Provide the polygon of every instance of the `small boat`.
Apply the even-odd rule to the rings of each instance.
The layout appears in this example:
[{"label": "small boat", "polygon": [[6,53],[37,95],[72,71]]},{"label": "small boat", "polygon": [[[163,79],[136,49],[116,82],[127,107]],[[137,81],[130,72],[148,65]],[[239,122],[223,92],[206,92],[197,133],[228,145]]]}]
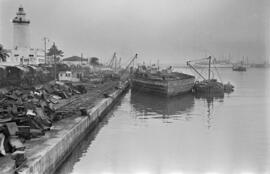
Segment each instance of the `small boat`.
[{"label": "small boat", "polygon": [[159,68],[155,66],[147,67],[144,65],[137,67],[131,78],[132,84],[132,89],[139,91],[151,93],[159,94],[167,96],[175,96],[181,94],[186,93],[191,91],[194,85],[195,77],[191,75],[172,71],[172,67],[163,70],[159,70]]},{"label": "small boat", "polygon": [[244,58],[243,56],[243,60],[239,63],[233,65],[232,70],[235,71],[246,71],[247,69],[246,64],[247,66],[247,61],[244,65]]},{"label": "small boat", "polygon": [[209,58],[205,58],[202,60],[208,60],[208,79],[203,76],[190,62],[192,61],[188,61],[187,64],[190,68],[194,70],[203,80],[201,81],[196,81],[194,85],[193,90],[196,93],[223,93],[223,95],[226,91],[228,93],[233,91],[235,87],[228,82],[227,84],[223,84],[222,82],[217,81],[217,79],[211,78],[211,56],[207,57]]},{"label": "small boat", "polygon": [[246,71],[246,67],[242,65],[234,65],[232,68],[233,71]]}]

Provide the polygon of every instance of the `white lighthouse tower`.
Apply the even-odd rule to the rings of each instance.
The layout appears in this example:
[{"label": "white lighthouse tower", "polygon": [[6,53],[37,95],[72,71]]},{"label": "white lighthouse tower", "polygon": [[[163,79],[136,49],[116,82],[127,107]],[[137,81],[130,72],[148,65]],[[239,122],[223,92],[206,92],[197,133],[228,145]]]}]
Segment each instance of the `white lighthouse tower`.
[{"label": "white lighthouse tower", "polygon": [[30,27],[29,29],[30,19],[29,21],[26,17],[26,13],[25,13],[23,8],[22,5],[18,8],[18,13],[17,11],[16,15],[12,21],[13,25],[13,47],[14,49],[23,48],[29,49],[30,47]]},{"label": "white lighthouse tower", "polygon": [[30,44],[30,22],[31,21],[26,18],[26,14],[22,6],[23,5],[19,6],[19,7],[15,17],[14,17],[12,21],[13,25],[13,47],[10,51],[10,56],[4,61],[0,62],[1,65],[9,65],[13,66],[20,65],[33,65],[44,64],[45,62],[44,54],[44,50],[37,48],[32,48]]}]

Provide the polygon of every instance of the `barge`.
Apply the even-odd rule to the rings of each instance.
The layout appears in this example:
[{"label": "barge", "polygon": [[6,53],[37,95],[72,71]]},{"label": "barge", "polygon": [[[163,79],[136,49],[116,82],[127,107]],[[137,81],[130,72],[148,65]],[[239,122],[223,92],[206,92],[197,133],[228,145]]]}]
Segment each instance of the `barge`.
[{"label": "barge", "polygon": [[131,78],[132,89],[138,91],[163,95],[164,96],[175,96],[181,94],[186,93],[191,91],[193,87],[195,79],[195,77],[191,75],[177,72],[173,72],[171,71],[172,67],[168,68],[169,69],[159,71],[159,69],[154,67],[149,67],[147,68],[143,66],[142,67],[138,67],[134,73],[133,74]]}]

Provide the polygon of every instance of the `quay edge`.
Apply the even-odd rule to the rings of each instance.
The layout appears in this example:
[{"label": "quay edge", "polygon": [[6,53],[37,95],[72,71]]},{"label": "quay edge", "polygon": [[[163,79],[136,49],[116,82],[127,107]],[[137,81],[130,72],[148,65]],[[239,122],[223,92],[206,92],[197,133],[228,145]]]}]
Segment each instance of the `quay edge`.
[{"label": "quay edge", "polygon": [[74,117],[73,120],[66,121],[63,118],[63,123],[59,125],[59,127],[63,126],[64,130],[60,130],[55,136],[54,138],[50,138],[38,145],[39,147],[35,149],[35,152],[30,153],[26,164],[17,170],[17,174],[49,174],[54,173],[57,169],[65,160],[72,152],[78,143],[89,133],[110,110],[120,99],[123,94],[129,89],[129,81],[123,84],[121,89],[118,89],[111,94],[109,98],[105,98],[100,101],[92,108],[87,110],[88,116],[82,116]]}]

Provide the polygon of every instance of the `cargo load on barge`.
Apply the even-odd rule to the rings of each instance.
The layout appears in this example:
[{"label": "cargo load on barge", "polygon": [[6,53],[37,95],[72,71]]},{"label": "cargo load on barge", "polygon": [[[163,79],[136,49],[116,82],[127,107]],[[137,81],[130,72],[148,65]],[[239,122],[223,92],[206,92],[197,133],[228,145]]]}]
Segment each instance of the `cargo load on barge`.
[{"label": "cargo load on barge", "polygon": [[159,70],[159,67],[154,66],[148,67],[144,65],[138,67],[132,75],[131,79],[132,85],[132,89],[135,90],[145,92],[158,94],[166,96],[174,96],[180,94],[186,93],[191,91],[194,84],[195,78],[194,76],[187,74],[172,71],[172,67],[163,70]]}]

